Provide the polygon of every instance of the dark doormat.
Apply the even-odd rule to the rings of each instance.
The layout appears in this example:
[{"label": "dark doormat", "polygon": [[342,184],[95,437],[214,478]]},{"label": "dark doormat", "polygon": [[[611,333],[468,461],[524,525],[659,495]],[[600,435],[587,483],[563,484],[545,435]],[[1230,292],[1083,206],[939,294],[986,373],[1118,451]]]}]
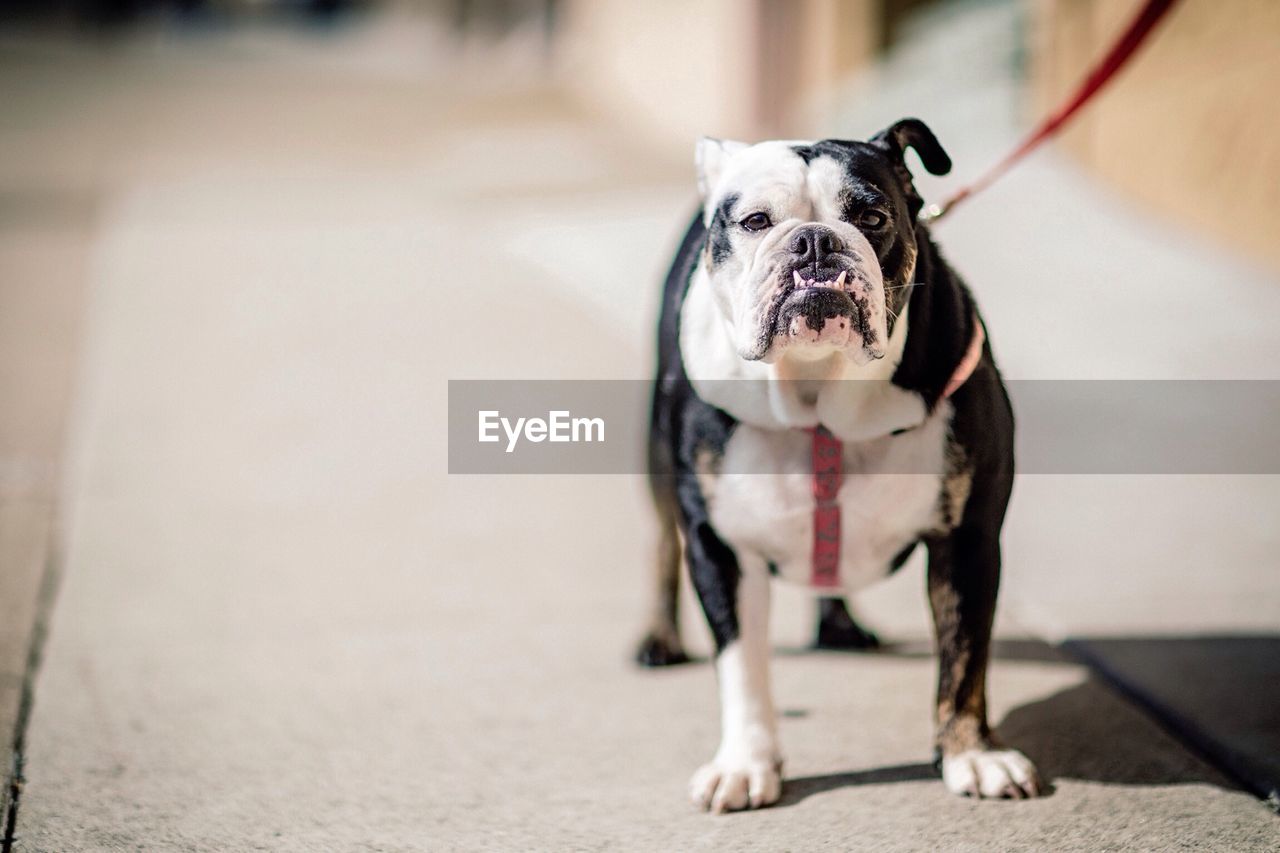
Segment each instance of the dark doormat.
[{"label": "dark doormat", "polygon": [[1258,796],[1268,800],[1275,809],[1280,803],[1280,635],[1069,639],[1062,647],[1095,669],[1105,680],[1154,715],[1167,729]]}]

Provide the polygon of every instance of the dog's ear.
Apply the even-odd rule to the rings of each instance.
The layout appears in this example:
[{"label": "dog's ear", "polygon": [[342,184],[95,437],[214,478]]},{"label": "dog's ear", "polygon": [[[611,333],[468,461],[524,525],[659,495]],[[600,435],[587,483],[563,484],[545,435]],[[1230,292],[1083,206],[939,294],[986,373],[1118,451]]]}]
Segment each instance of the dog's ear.
[{"label": "dog's ear", "polygon": [[908,118],[899,121],[872,137],[868,143],[886,151],[905,191],[909,209],[913,222],[923,206],[923,201],[916,190],[911,173],[906,164],[905,152],[908,147],[916,151],[927,171],[935,175],[943,175],[950,171],[951,161],[930,129],[920,119]]},{"label": "dog's ear", "polygon": [[951,170],[951,161],[931,130],[920,119],[908,118],[899,121],[877,134],[869,140],[871,144],[884,148],[901,160],[907,148],[911,148],[916,151],[927,171],[934,175],[945,175]]},{"label": "dog's ear", "polygon": [[699,189],[704,202],[716,186],[727,162],[736,153],[748,147],[747,143],[703,137],[697,143],[695,154]]}]

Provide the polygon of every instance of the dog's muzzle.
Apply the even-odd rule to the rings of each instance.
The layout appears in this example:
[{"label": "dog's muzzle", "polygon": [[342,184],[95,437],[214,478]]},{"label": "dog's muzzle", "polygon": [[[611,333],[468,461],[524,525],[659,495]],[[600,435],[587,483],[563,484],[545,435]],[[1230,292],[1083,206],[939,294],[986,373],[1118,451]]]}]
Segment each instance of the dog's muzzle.
[{"label": "dog's muzzle", "polygon": [[796,344],[844,349],[854,345],[859,349],[868,348],[868,357],[877,358],[883,354],[875,350],[871,327],[871,284],[859,266],[860,258],[857,253],[849,251],[837,234],[825,225],[812,224],[798,228],[789,240],[788,275],[780,282],[772,328],[768,329],[773,349],[788,348]]},{"label": "dog's muzzle", "polygon": [[858,310],[852,297],[845,289],[848,277],[847,272],[841,272],[834,280],[820,281],[802,279],[800,272],[794,271],[792,291],[782,301],[773,334],[785,336],[791,343],[826,344],[842,348],[849,343],[850,332],[855,326]]}]

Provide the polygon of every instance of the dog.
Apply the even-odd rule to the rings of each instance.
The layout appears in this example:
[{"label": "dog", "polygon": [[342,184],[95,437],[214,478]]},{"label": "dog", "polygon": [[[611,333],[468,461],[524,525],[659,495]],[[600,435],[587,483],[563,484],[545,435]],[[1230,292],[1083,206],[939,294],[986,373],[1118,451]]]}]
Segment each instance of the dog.
[{"label": "dog", "polygon": [[947,790],[979,798],[1031,798],[1044,792],[1035,767],[1023,754],[998,742],[987,722],[985,679],[1001,563],[999,537],[1013,480],[1013,413],[974,298],[932,241],[905,156],[912,148],[930,174],[947,174],[951,160],[924,122],[906,118],[865,141],[699,141],[696,160],[702,205],[683,240],[664,287],[649,445],[650,483],[662,531],[654,625],[639,654],[654,664],[684,659],[675,627],[676,567],[686,564],[714,640],[722,716],[720,748],[690,779],[690,799],[713,813],[767,806],[780,799],[782,761],[770,684],[768,622],[771,576],[821,587],[824,612],[847,646],[866,639],[838,597],[895,572],[921,542],[928,549],[928,590],[939,656],[934,755]]}]

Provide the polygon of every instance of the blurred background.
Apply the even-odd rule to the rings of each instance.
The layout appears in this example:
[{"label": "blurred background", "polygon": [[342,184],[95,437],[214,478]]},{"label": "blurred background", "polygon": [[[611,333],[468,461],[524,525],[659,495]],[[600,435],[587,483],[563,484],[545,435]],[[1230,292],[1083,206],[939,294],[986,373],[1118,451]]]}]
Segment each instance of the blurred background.
[{"label": "blurred background", "polygon": [[[1275,819],[1258,803],[1278,782],[1279,485],[1273,476],[1032,476],[1019,478],[1005,534],[1006,574],[997,629],[1005,644],[992,676],[993,717],[1059,782],[1054,798],[997,815],[948,801],[927,770],[931,671],[920,559],[855,604],[891,648],[876,656],[808,655],[813,605],[804,592],[780,589],[774,618],[792,798],[749,823],[708,823],[684,807],[682,781],[715,744],[714,677],[706,665],[640,674],[628,662],[647,615],[654,531],[641,477],[449,477],[444,436],[448,378],[645,378],[651,369],[660,282],[696,199],[691,155],[696,137],[865,137],[905,115],[925,119],[953,157],[953,175],[916,181],[929,202],[978,174],[1071,92],[1141,4],[1138,0],[464,0],[452,2],[43,2],[0,1],[0,732],[14,734],[4,802],[15,849],[668,849],[830,842],[851,831],[889,847],[931,849],[980,839],[1004,850],[1061,844],[1072,814],[1117,847],[1184,843],[1274,850]],[[1280,297],[1280,5],[1266,0],[1182,0],[1130,65],[1060,138],[935,228],[940,245],[979,296],[1005,376],[1017,379],[1278,379]],[[686,644],[706,656],[707,632],[686,593]]]}]

